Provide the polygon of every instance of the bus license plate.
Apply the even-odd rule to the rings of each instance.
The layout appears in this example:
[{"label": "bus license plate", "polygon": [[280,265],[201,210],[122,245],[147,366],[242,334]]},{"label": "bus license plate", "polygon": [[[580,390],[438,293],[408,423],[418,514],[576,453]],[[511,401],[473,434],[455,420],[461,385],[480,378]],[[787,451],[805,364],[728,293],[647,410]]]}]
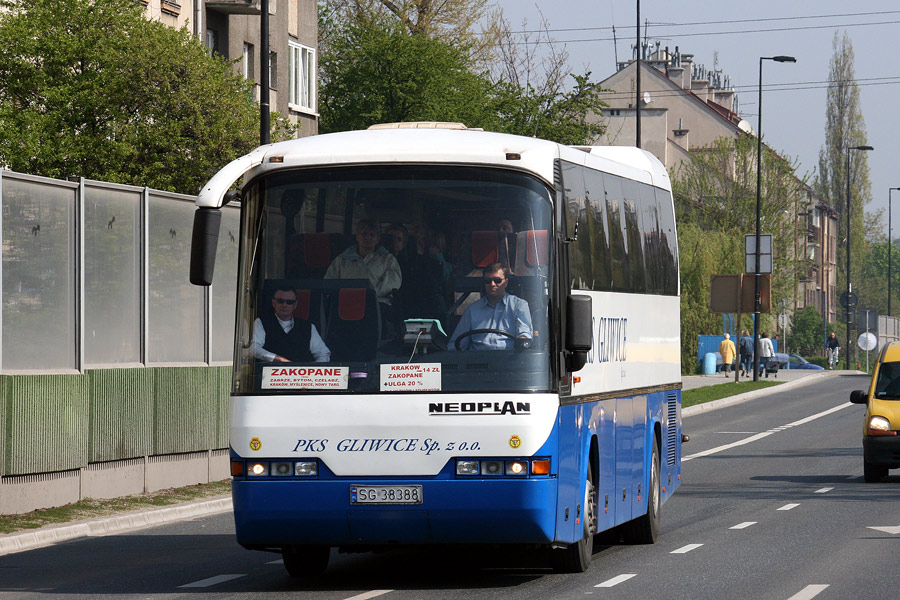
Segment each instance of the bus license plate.
[{"label": "bus license plate", "polygon": [[399,485],[397,486],[351,486],[350,490],[351,498],[351,504],[422,504],[423,500],[422,485]]}]

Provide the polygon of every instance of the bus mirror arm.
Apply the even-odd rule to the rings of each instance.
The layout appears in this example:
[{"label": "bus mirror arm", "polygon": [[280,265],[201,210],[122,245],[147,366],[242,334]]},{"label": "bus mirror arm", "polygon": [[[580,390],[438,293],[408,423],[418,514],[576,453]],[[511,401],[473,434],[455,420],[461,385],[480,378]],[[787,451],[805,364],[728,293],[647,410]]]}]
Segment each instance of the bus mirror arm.
[{"label": "bus mirror arm", "polygon": [[221,210],[213,208],[207,208],[201,207],[196,210],[194,217],[191,248],[190,277],[190,282],[195,285],[202,286],[211,286],[214,270],[218,238],[221,220]]},{"label": "bus mirror arm", "polygon": [[568,371],[573,372],[580,370],[587,363],[587,355],[592,347],[592,306],[591,297],[586,295],[574,295],[570,294],[567,298],[566,307],[566,366]]}]

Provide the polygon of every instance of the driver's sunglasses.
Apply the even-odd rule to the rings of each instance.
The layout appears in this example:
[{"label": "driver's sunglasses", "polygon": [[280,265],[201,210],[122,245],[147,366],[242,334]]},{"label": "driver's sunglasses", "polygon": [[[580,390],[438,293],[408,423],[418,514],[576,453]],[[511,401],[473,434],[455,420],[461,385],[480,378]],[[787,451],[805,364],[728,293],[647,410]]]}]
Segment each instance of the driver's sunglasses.
[{"label": "driver's sunglasses", "polygon": [[279,304],[283,304],[292,305],[296,303],[296,299],[275,298],[275,301]]},{"label": "driver's sunglasses", "polygon": [[493,283],[499,285],[504,281],[504,278],[500,277],[491,277],[487,278],[483,278],[483,282],[486,286],[489,283]]}]

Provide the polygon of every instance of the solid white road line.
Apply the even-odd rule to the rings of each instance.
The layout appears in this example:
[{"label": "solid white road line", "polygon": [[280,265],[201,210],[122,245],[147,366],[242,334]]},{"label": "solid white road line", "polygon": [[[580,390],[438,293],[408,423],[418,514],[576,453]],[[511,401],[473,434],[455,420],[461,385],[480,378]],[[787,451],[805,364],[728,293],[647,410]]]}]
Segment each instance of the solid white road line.
[{"label": "solid white road line", "polygon": [[182,588],[204,588],[235,579],[246,576],[246,574],[223,574],[183,585],[177,587]]},{"label": "solid white road line", "polygon": [[636,574],[622,574],[615,577],[594,586],[594,587],[599,588],[610,588],[621,583],[630,579],[636,576]]},{"label": "solid white road line", "polygon": [[714,454],[759,440],[792,427],[804,424],[843,409],[854,405],[848,402],[822,412],[814,414],[794,422],[762,432],[735,442],[712,448],[708,450],[682,457],[682,462]]},{"label": "solid white road line", "polygon": [[394,590],[371,590],[371,591],[352,596],[345,599],[346,600],[366,600],[380,596],[391,592]]},{"label": "solid white road line", "polygon": [[827,584],[817,584],[813,585],[809,585],[795,595],[791,596],[788,600],[810,600],[830,586]]},{"label": "solid white road line", "polygon": [[757,522],[743,522],[741,523],[736,525],[729,528],[730,529],[737,530],[744,529],[753,525],[757,524]]},{"label": "solid white road line", "polygon": [[834,487],[825,487],[815,491],[814,493],[819,494],[823,494],[828,492],[834,489]]},{"label": "solid white road line", "polygon": [[693,544],[689,544],[671,552],[671,554],[685,554],[702,546],[704,544],[697,543]]},{"label": "solid white road line", "polygon": [[789,503],[777,509],[779,511],[788,511],[799,506],[799,503]]}]

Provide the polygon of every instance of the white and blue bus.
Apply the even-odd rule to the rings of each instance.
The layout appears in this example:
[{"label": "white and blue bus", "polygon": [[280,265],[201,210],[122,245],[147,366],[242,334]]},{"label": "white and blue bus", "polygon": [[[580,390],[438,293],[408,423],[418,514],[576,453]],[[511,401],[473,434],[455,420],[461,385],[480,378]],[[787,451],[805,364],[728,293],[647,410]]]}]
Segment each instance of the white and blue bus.
[{"label": "white and blue bus", "polygon": [[[570,147],[547,141],[469,129],[460,124],[402,123],[265,145],[225,166],[201,191],[195,218],[190,279],[201,286],[211,283],[221,206],[240,200],[241,220],[230,445],[236,539],[245,548],[280,552],[290,575],[305,577],[325,570],[331,550],[354,551],[413,544],[517,544],[546,549],[558,571],[582,572],[590,565],[594,534],[616,528],[630,542],[651,543],[657,538],[661,506],[680,484],[681,438],[679,275],[674,210],[669,178],[662,164],[646,151],[620,147]],[[254,329],[274,312],[277,290],[295,306],[289,319],[318,334],[329,355],[269,363],[254,343]],[[481,276],[500,263],[507,291],[526,306],[531,326],[523,333],[482,326],[475,332],[458,330],[467,306],[487,296]],[[331,266],[342,252],[364,254],[354,234],[374,224],[379,236],[376,253],[393,270],[394,286],[384,291],[383,267],[340,274]],[[479,337],[507,343],[461,345],[460,340]]]}]

